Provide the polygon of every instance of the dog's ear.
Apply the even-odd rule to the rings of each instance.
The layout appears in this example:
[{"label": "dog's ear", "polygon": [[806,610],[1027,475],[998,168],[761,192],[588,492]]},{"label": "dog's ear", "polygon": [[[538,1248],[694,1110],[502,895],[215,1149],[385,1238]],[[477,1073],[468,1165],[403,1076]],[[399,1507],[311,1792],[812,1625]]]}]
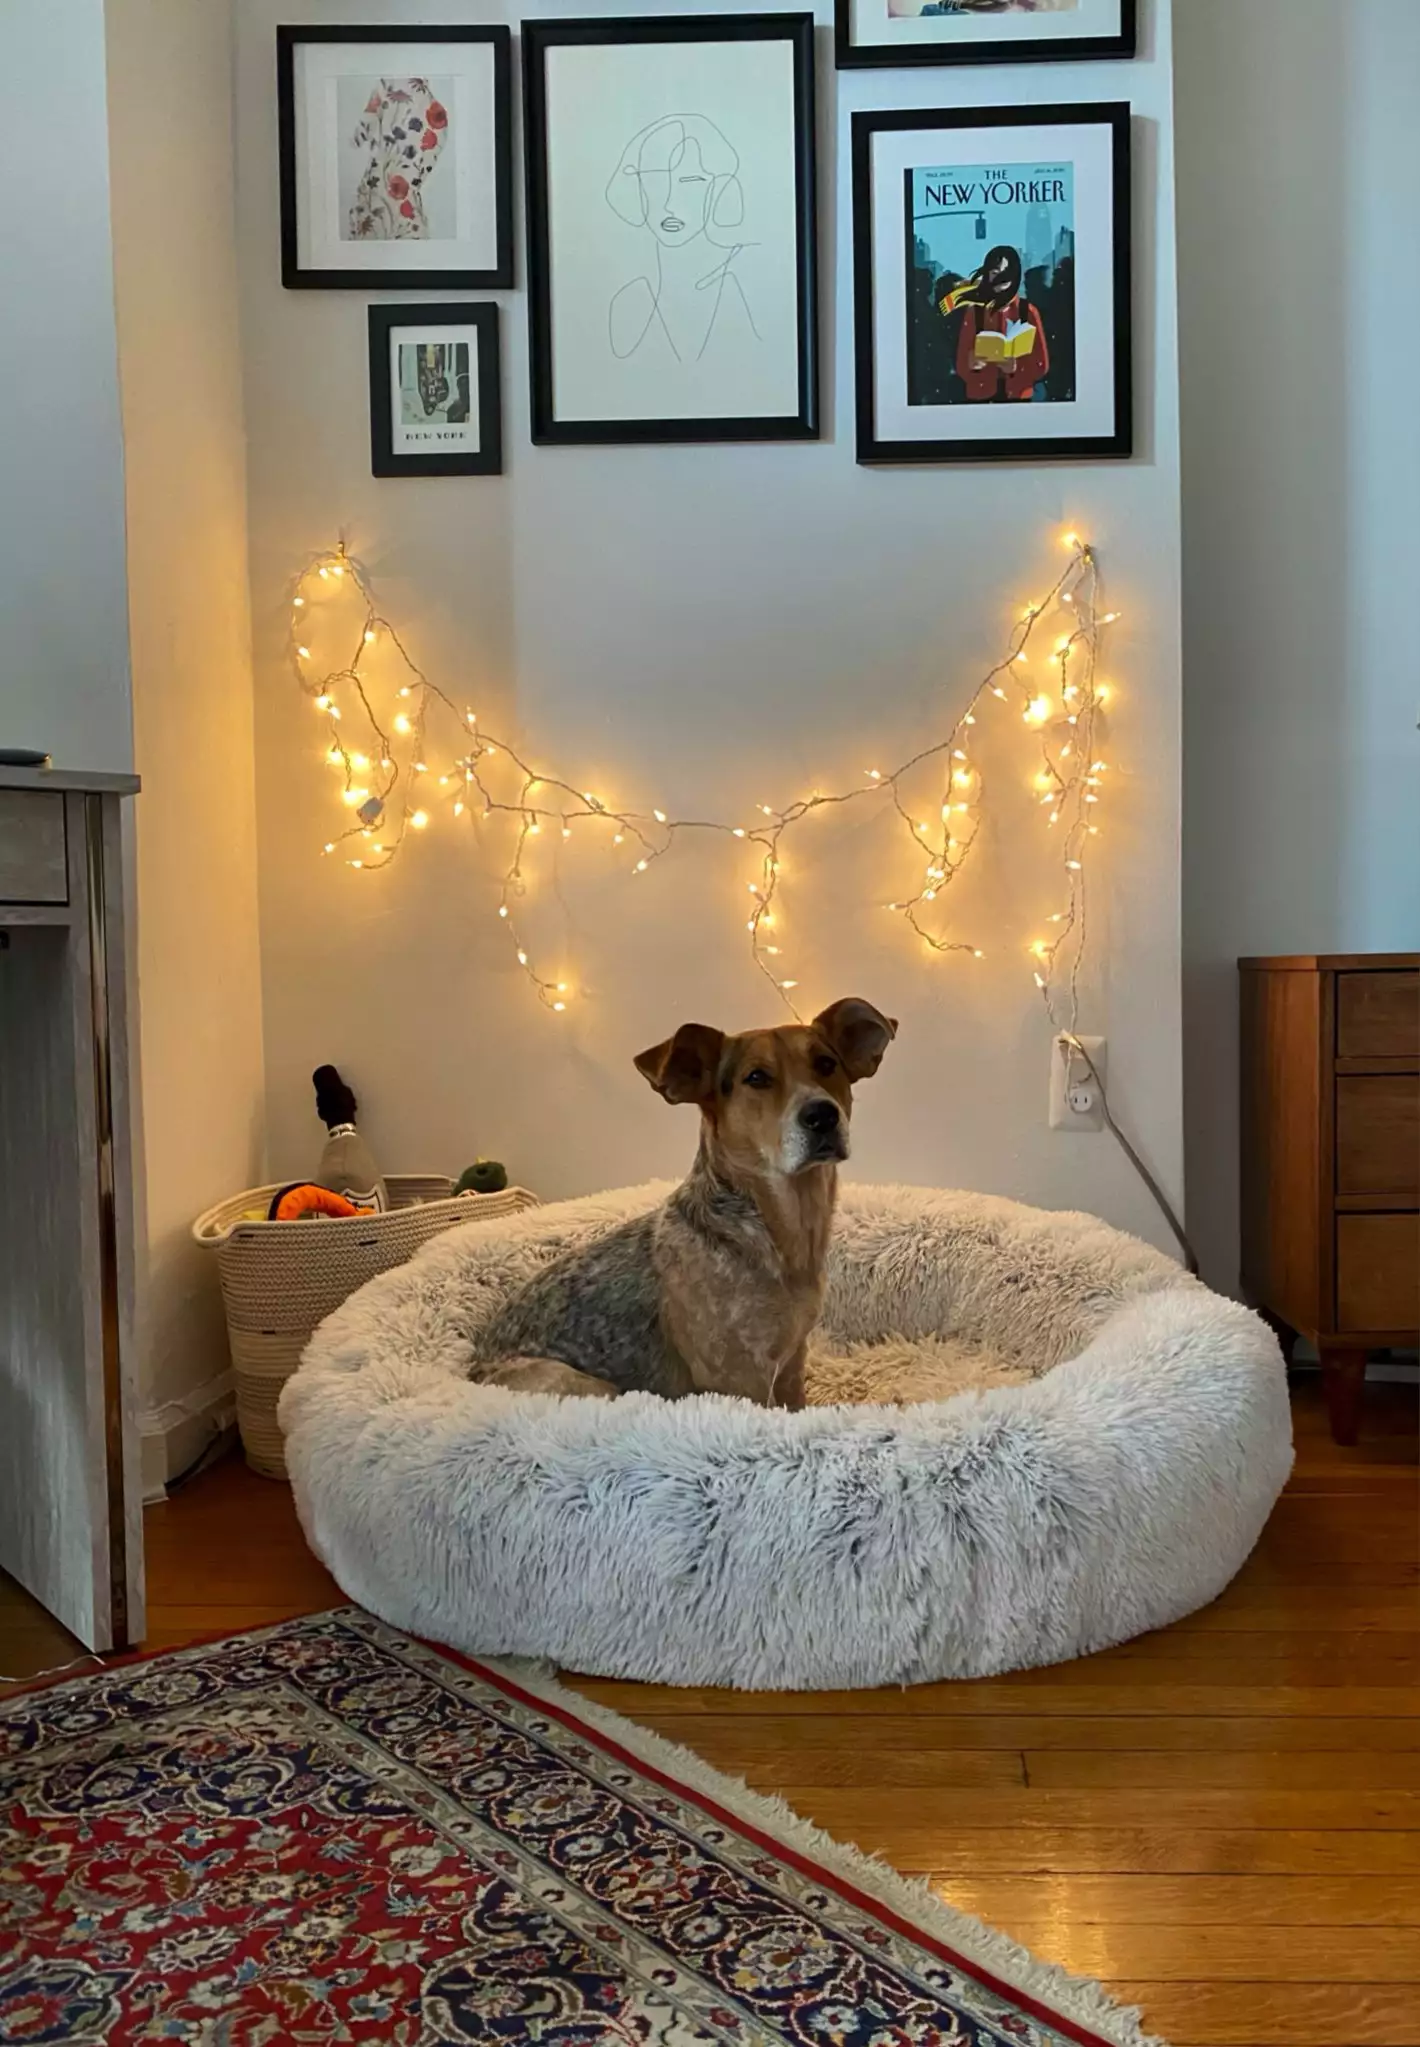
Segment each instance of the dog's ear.
[{"label": "dog's ear", "polygon": [[673,1105],[689,1102],[704,1103],[713,1096],[725,1041],[723,1032],[695,1023],[682,1025],[671,1039],[638,1055],[634,1064],[660,1095]]},{"label": "dog's ear", "polygon": [[889,1043],[895,1038],[898,1027],[897,1020],[886,1017],[867,1001],[859,998],[847,998],[835,1002],[813,1019],[814,1025],[827,1039],[837,1053],[851,1083],[875,1075]]}]

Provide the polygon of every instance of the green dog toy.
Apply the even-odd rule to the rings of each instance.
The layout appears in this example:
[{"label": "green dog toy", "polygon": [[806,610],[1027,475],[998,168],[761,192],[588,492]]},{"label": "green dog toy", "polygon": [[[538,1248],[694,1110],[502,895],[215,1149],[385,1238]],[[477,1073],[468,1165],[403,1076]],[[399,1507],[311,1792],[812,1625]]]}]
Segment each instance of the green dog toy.
[{"label": "green dog toy", "polygon": [[480,1157],[460,1175],[455,1187],[455,1195],[462,1195],[467,1193],[491,1194],[503,1191],[508,1185],[507,1169],[500,1162]]}]

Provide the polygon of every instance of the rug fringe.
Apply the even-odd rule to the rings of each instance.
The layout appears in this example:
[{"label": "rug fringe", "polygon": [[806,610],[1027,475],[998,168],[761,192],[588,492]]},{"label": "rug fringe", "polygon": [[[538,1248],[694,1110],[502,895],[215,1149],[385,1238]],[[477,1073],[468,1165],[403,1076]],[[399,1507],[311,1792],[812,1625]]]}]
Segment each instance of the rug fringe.
[{"label": "rug fringe", "polygon": [[1139,2010],[1121,2004],[1098,1982],[1036,1957],[1009,1936],[943,1901],[924,1879],[903,1877],[881,1859],[827,1834],[778,1797],[754,1791],[742,1779],[717,1770],[692,1751],[588,1699],[559,1681],[551,1666],[541,1660],[482,1657],[478,1662],[604,1734],[632,1754],[836,1875],[1004,1983],[1100,2035],[1114,2047],[1170,2047],[1161,2036],[1144,2033]]}]

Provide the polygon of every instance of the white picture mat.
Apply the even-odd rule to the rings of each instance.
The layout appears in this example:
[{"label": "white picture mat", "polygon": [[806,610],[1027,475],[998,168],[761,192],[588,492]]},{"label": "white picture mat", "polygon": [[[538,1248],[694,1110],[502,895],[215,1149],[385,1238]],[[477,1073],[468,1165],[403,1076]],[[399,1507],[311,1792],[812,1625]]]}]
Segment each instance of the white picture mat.
[{"label": "white picture mat", "polygon": [[[698,43],[551,45],[545,51],[549,268],[554,418],[565,421],[795,417],[799,407],[795,50],[787,39]],[[697,329],[668,320],[686,348],[679,362],[657,330],[625,360],[613,354],[608,325],[612,295],[652,269],[658,249],[650,229],[630,225],[612,210],[606,193],[633,138],[663,116],[697,116],[712,120],[738,157],[744,220],[668,255],[688,290],[667,289],[666,304],[694,304],[694,275],[712,272],[741,244],[732,266],[759,339],[733,301],[724,301],[714,334],[696,359]]]},{"label": "white picture mat", "polygon": [[[958,442],[1109,437],[1115,433],[1114,221],[1113,126],[1102,122],[1081,126],[1028,125],[875,131],[870,137],[874,375],[874,436],[880,441],[931,440]],[[910,405],[907,393],[907,326],[905,174],[909,169],[980,163],[983,167],[1026,161],[1073,163],[1075,176],[1075,281],[1076,399],[1048,404]]]},{"label": "white picture mat", "polygon": [[[293,52],[293,95],[296,142],[297,251],[299,267],[308,270],[497,269],[496,46],[483,42],[411,42],[394,39],[388,42],[296,42]],[[453,97],[441,160],[429,175],[431,228],[448,207],[442,194],[437,215],[431,202],[435,180],[449,179],[454,189],[454,234],[447,238],[351,241],[341,232],[348,178],[342,176],[342,162],[355,153],[352,137],[340,129],[341,80],[412,76],[453,79]]]},{"label": "white picture mat", "polygon": [[890,17],[886,0],[850,0],[850,38],[853,45],[928,44],[939,46],[1055,39],[1065,42],[1088,37],[1118,36],[1121,30],[1122,0],[1076,0],[1075,6],[1062,12],[915,17]]},{"label": "white picture mat", "polygon": [[[441,324],[433,328],[416,325],[390,328],[388,368],[390,391],[391,453],[399,455],[479,452],[481,445],[479,350],[480,330],[476,325]],[[428,426],[410,428],[403,423],[399,348],[423,344],[452,345],[466,342],[470,352],[469,420],[452,425],[430,422]]]}]

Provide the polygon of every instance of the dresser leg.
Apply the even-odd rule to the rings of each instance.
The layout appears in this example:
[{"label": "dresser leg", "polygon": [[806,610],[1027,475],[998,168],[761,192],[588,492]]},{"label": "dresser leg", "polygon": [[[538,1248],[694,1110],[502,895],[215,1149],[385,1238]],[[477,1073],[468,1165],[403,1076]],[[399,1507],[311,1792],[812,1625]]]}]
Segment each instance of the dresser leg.
[{"label": "dresser leg", "polygon": [[1319,1352],[1322,1366],[1324,1390],[1333,1440],[1340,1445],[1353,1445],[1357,1440],[1360,1426],[1368,1352],[1364,1349],[1320,1345]]}]

